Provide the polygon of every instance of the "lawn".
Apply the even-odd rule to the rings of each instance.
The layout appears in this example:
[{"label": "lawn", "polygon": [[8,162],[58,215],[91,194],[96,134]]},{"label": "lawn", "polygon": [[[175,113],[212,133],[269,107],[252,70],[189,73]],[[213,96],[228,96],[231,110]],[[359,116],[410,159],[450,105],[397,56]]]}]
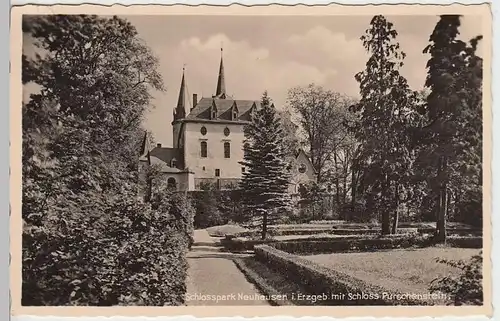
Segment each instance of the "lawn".
[{"label": "lawn", "polygon": [[372,252],[354,253],[343,253],[327,254],[304,256],[303,257],[316,263],[336,270],[390,290],[396,290],[405,293],[409,293],[422,294],[429,293],[428,288],[433,279],[440,277],[451,275],[458,275],[460,271],[445,264],[437,263],[435,259],[439,258],[457,260],[467,260],[472,256],[479,253],[479,249],[452,248],[440,247],[430,247],[432,248],[416,249],[392,250]]}]

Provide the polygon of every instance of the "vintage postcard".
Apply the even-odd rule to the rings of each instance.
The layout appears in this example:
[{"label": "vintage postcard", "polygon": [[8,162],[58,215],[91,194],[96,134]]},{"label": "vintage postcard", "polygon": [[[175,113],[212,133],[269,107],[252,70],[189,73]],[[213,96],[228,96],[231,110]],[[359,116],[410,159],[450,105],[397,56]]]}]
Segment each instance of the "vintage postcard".
[{"label": "vintage postcard", "polygon": [[93,5],[17,6],[11,10],[11,290],[13,315],[68,316],[151,316],[174,315],[215,316],[455,316],[491,314],[491,83],[492,19],[489,5],[453,5],[209,6],[103,6]]}]

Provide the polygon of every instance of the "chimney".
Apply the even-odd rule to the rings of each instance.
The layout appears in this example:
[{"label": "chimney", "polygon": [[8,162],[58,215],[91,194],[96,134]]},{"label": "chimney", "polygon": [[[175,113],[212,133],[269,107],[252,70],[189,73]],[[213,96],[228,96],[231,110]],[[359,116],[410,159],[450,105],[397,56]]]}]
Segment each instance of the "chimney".
[{"label": "chimney", "polygon": [[197,94],[193,94],[193,101],[192,108],[196,107],[197,103]]},{"label": "chimney", "polygon": [[161,143],[157,143],[157,147],[160,148],[162,147],[162,144]]}]

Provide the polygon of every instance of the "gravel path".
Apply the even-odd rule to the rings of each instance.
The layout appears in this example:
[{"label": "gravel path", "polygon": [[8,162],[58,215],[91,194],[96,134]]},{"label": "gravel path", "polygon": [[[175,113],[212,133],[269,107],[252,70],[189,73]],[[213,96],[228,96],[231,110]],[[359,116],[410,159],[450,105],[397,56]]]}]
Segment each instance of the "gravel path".
[{"label": "gravel path", "polygon": [[210,237],[205,230],[196,230],[194,234],[194,244],[187,257],[189,266],[188,273],[186,304],[191,306],[200,305],[240,306],[243,305],[270,305],[260,293],[253,284],[250,283],[236,266],[232,259],[236,257],[243,257],[249,255],[220,252],[215,239]]}]

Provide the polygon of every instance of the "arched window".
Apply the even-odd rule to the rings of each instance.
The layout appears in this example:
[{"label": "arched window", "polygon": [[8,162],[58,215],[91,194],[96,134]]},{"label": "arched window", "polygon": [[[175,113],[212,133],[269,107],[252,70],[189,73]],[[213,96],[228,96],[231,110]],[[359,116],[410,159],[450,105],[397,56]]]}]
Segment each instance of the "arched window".
[{"label": "arched window", "polygon": [[207,143],[206,141],[202,141],[200,144],[200,147],[201,157],[206,158],[207,156]]},{"label": "arched window", "polygon": [[235,109],[233,109],[233,120],[237,120],[238,116],[238,111]]},{"label": "arched window", "polygon": [[171,177],[167,179],[167,185],[169,189],[177,189],[177,184],[175,178]]},{"label": "arched window", "polygon": [[224,142],[224,157],[226,158],[230,158],[230,143],[228,142]]},{"label": "arched window", "polygon": [[171,166],[172,168],[176,168],[177,162],[175,158],[174,157],[171,161]]}]

